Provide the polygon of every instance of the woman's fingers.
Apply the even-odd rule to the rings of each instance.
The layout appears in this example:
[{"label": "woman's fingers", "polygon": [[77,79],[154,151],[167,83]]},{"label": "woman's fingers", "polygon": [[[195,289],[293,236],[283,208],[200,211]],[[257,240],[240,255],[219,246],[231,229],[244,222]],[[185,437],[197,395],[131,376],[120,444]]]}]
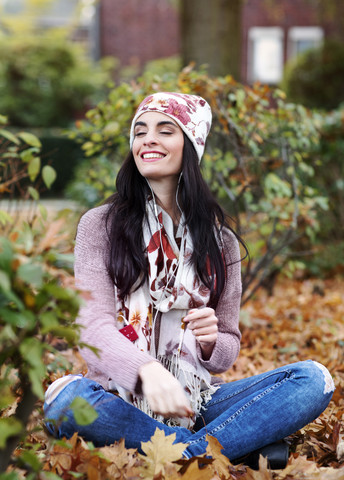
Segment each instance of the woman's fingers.
[{"label": "woman's fingers", "polygon": [[202,309],[194,309],[190,310],[188,314],[184,319],[188,326],[199,342],[210,343],[216,342],[218,331],[218,326],[217,328],[218,321],[215,312],[212,308],[207,307]]},{"label": "woman's fingers", "polygon": [[166,417],[187,417],[193,414],[188,400],[179,381],[158,362],[151,362],[142,366],[139,371],[139,374],[142,381],[142,390],[151,408],[155,413],[160,414]]}]

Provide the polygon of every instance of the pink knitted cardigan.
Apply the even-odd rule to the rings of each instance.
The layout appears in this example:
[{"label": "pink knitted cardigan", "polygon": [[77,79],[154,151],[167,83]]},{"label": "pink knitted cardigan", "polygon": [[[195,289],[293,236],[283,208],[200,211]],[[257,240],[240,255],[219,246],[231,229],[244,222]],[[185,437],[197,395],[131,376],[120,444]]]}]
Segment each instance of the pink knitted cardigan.
[{"label": "pink knitted cardigan", "polygon": [[[87,347],[81,348],[81,353],[87,364],[88,370],[87,377],[100,383],[104,388],[108,390],[108,381],[112,380],[133,393],[137,384],[139,366],[152,361],[152,357],[147,353],[141,351],[115,328],[114,323],[116,309],[113,283],[107,272],[106,265],[106,256],[108,249],[108,238],[105,228],[104,215],[109,207],[105,205],[88,211],[81,219],[78,226],[75,247],[75,265],[74,270],[77,288],[90,292],[80,310],[77,322],[82,326],[81,333],[81,341],[98,349],[97,355]],[[213,373],[220,373],[229,369],[237,358],[240,347],[239,315],[241,292],[240,255],[238,243],[235,237],[231,232],[226,230],[223,235],[226,264],[233,264],[227,268],[227,280],[216,310],[219,331],[217,340],[210,359],[204,361],[199,347],[198,355],[203,366]],[[213,377],[212,383],[221,382],[219,378]]]}]

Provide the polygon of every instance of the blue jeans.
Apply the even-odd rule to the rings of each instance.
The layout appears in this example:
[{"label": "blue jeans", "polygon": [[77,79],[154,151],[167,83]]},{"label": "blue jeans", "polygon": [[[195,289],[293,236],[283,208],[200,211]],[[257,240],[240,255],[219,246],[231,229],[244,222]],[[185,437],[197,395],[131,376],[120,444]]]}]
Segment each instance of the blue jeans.
[{"label": "blue jeans", "polygon": [[[281,439],[295,432],[319,416],[329,404],[334,388],[332,379],[326,368],[315,362],[309,360],[288,365],[263,374],[221,385],[210,401],[206,403],[197,419],[193,433],[184,427],[171,427],[157,421],[115,395],[104,390],[102,386],[87,378],[82,378],[67,385],[50,405],[44,404],[47,429],[57,438],[70,437],[76,432],[86,440],[91,441],[97,446],[111,444],[124,438],[126,447],[140,449],[141,442],[146,442],[151,438],[157,428],[163,430],[166,436],[176,432],[175,443],[180,442],[188,444],[183,454],[188,458],[205,453],[207,443],[205,438],[207,434],[216,437],[223,447],[223,452],[230,460],[234,460],[250,452]],[[92,424],[84,426],[77,425],[69,405],[77,395],[87,400],[98,413],[98,417]]]}]

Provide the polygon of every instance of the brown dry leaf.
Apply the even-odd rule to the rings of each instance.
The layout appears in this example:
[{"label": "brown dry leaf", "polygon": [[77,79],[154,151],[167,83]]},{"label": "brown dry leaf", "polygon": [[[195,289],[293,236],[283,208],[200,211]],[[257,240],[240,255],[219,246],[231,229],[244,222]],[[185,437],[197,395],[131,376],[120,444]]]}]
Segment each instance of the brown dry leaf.
[{"label": "brown dry leaf", "polygon": [[167,463],[164,468],[164,474],[162,477],[162,472],[160,472],[160,476],[165,480],[180,480],[181,476],[179,472],[180,468],[176,463]]},{"label": "brown dry leaf", "polygon": [[344,460],[344,440],[343,436],[340,436],[337,446],[336,451],[337,458],[339,462],[343,462]]},{"label": "brown dry leaf", "polygon": [[145,461],[145,465],[142,468],[142,472],[145,478],[152,478],[161,472],[164,473],[165,464],[176,461],[181,458],[183,452],[187,445],[181,443],[173,444],[176,437],[176,433],[165,437],[164,431],[157,428],[153,436],[150,441],[141,443],[141,447],[146,456],[139,456]]},{"label": "brown dry leaf", "polygon": [[180,479],[185,480],[214,480],[218,478],[214,473],[211,467],[208,465],[205,467],[200,469],[198,463],[198,462],[195,458],[195,461],[191,461],[189,464],[187,469]]},{"label": "brown dry leaf", "polygon": [[208,443],[206,450],[206,454],[214,459],[212,466],[213,470],[218,474],[221,479],[225,479],[230,478],[229,468],[231,464],[228,458],[221,453],[223,447],[215,437],[206,434],[206,439]]},{"label": "brown dry leaf", "polygon": [[278,480],[287,480],[291,479],[304,480],[344,480],[344,469],[342,469],[342,474],[339,469],[335,469],[330,467],[326,468],[322,467],[318,468],[315,462],[310,461],[304,456],[300,456],[295,459],[291,459],[289,464],[283,471],[279,473]]},{"label": "brown dry leaf", "polygon": [[48,461],[44,466],[44,470],[53,472],[61,475],[65,472],[70,470],[73,460],[72,456],[73,444],[77,437],[75,433],[66,446],[62,445],[56,445],[51,449]]},{"label": "brown dry leaf", "polygon": [[61,233],[61,230],[67,221],[62,217],[52,222],[51,222],[45,234],[42,238],[37,247],[36,252],[38,253],[43,251],[52,247],[56,247],[61,241],[68,240],[69,236],[69,233]]},{"label": "brown dry leaf", "polygon": [[97,453],[97,451],[89,450],[86,442],[75,433],[69,440],[65,440],[65,445],[56,443],[50,452],[49,460],[44,466],[44,470],[55,473],[65,479],[73,478],[70,472],[86,473],[89,480],[101,480],[106,478],[106,469],[108,465],[108,461],[100,457]]},{"label": "brown dry leaf", "polygon": [[123,475],[127,475],[132,480],[140,477],[140,472],[139,467],[143,462],[138,457],[137,449],[126,449],[124,438],[120,442],[113,445],[99,448],[99,452],[111,463],[107,468],[108,477],[114,479],[123,477]]}]

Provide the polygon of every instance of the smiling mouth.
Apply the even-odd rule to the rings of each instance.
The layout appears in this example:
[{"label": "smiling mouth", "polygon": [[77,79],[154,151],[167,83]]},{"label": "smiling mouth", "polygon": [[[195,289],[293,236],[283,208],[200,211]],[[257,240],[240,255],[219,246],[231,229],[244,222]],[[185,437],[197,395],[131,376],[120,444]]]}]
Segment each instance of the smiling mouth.
[{"label": "smiling mouth", "polygon": [[160,153],[150,152],[152,153],[143,153],[141,156],[142,159],[146,160],[157,159],[161,159],[165,157],[167,155]]}]

